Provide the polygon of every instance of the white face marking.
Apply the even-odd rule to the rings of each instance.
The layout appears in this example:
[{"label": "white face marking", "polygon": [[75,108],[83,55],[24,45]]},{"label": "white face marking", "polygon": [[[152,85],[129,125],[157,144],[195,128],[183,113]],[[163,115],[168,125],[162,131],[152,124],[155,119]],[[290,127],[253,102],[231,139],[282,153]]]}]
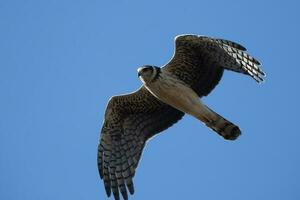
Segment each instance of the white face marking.
[{"label": "white face marking", "polygon": [[153,80],[156,75],[158,72],[156,68],[154,66],[152,69],[152,72],[150,80]]},{"label": "white face marking", "polygon": [[139,67],[137,70],[138,73],[140,73],[143,68],[144,67]]},{"label": "white face marking", "polygon": [[157,72],[156,68],[154,67],[146,66],[148,67],[142,67],[138,68],[138,71],[137,69],[139,76],[140,79],[144,84],[149,83],[152,81],[155,76]]},{"label": "white face marking", "polygon": [[[144,85],[145,83],[145,82],[142,75],[139,75],[139,79],[141,80]],[[142,72],[143,67],[139,67],[137,70],[138,74],[141,74],[141,70]]]}]

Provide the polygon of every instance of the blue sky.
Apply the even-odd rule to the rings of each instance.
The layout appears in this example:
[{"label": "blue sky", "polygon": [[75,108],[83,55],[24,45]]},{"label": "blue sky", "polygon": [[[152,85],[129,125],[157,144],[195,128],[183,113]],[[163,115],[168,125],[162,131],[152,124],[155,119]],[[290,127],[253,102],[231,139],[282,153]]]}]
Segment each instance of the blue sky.
[{"label": "blue sky", "polygon": [[96,163],[96,151],[106,103],[110,96],[133,91],[141,85],[136,74],[137,67],[148,64],[160,66],[167,62],[173,53],[173,39],[177,34],[188,33],[195,33],[234,40],[246,46],[250,54],[260,59],[268,76],[264,84],[259,85],[251,78],[227,71],[220,84],[204,101],[216,111],[240,126],[244,134],[235,142],[225,141],[189,115],[177,124],[149,142],[145,150],[135,178],[136,193],[130,199],[204,199],[209,200],[300,199],[300,165],[299,104],[299,28],[299,3],[295,1],[190,1],[126,1],[73,1],[69,0],[31,1],[1,0],[0,5],[0,97],[0,199],[9,200],[61,200],[70,199],[77,200],[106,199],[103,185],[98,175]]}]

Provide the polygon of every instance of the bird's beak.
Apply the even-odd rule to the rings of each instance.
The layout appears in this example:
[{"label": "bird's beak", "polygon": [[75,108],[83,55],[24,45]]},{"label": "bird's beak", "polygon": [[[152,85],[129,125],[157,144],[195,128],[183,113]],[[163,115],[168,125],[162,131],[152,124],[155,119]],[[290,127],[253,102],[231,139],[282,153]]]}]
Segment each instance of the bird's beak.
[{"label": "bird's beak", "polygon": [[137,72],[138,70],[138,77],[142,76],[141,75],[142,68],[138,68]]}]

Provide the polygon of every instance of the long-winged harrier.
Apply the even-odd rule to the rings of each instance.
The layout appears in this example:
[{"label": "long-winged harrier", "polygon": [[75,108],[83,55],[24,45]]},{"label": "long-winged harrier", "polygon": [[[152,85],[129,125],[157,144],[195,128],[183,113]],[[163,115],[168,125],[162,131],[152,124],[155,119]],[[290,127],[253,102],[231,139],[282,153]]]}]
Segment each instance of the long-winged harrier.
[{"label": "long-winged harrier", "polygon": [[112,191],[115,199],[119,200],[119,191],[125,200],[128,200],[127,190],[132,194],[134,193],[133,178],[146,142],[150,138],[171,126],[182,118],[186,112],[204,123],[204,124],[223,137],[228,140],[235,140],[241,133],[240,128],[224,118],[203,104],[200,100],[200,98],[209,94],[219,82],[225,69],[245,74],[250,76],[258,82],[263,81],[264,73],[261,69],[259,61],[247,54],[245,48],[239,44],[227,40],[210,38],[210,37],[194,35],[180,35],[175,38],[175,52],[171,60],[161,68],[153,66],[143,66],[138,69],[138,75],[143,83],[142,87],[133,93],[119,96],[114,96],[110,99],[105,112],[105,118],[101,132],[100,143],[98,147],[98,166],[101,179],[103,178],[107,196],[110,196]]}]

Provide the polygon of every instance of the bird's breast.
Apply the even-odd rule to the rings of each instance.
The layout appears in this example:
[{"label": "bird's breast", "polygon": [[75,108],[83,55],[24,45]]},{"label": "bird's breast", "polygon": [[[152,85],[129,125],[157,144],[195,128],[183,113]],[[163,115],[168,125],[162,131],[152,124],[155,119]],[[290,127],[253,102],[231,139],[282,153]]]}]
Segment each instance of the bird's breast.
[{"label": "bird's breast", "polygon": [[199,105],[199,98],[198,96],[191,88],[181,81],[175,78],[171,77],[160,77],[160,78],[155,81],[155,82],[148,84],[145,85],[148,90],[156,97],[165,103],[170,105],[175,108],[183,112],[191,114],[197,105]]}]

